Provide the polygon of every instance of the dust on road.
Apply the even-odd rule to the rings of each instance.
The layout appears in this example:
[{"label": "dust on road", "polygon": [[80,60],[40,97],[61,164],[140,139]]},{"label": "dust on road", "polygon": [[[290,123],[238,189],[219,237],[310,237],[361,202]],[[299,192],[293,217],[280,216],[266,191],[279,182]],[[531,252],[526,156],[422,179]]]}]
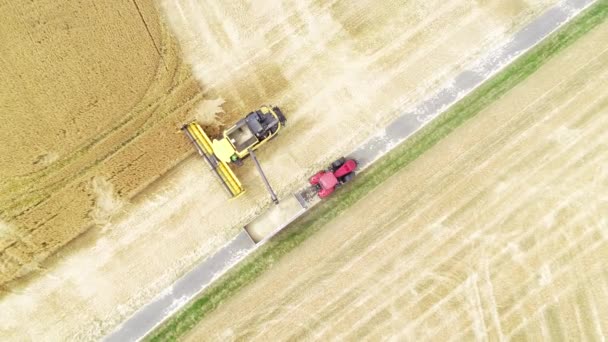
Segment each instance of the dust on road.
[{"label": "dust on road", "polygon": [[608,253],[608,238],[605,214],[608,210],[608,114],[608,24],[603,24],[543,66],[540,70],[441,142],[418,160],[383,184],[276,264],[256,282],[237,294],[199,324],[187,339],[226,340],[376,340],[392,338],[408,340],[459,340],[512,338],[534,340],[563,339],[601,339],[608,330],[608,275],[605,264]]}]

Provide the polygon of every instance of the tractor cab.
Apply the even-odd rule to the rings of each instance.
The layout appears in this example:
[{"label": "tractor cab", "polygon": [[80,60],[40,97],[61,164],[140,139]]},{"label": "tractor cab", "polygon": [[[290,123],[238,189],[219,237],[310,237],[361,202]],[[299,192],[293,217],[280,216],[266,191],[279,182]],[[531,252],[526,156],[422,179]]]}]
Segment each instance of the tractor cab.
[{"label": "tractor cab", "polygon": [[339,182],[335,175],[333,173],[329,172],[324,172],[320,177],[318,183],[321,187],[323,189],[327,189],[334,188]]}]

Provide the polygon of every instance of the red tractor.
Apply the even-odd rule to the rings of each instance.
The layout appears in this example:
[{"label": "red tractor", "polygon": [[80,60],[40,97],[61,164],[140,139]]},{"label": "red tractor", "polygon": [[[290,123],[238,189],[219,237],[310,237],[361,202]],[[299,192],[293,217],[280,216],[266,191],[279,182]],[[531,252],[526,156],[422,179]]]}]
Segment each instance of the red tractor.
[{"label": "red tractor", "polygon": [[326,170],[319,171],[319,172],[310,178],[309,182],[316,188],[318,196],[321,198],[325,198],[332,194],[337,187],[349,181],[354,177],[357,166],[357,162],[353,159],[346,159],[343,157],[332,163],[330,167]]}]

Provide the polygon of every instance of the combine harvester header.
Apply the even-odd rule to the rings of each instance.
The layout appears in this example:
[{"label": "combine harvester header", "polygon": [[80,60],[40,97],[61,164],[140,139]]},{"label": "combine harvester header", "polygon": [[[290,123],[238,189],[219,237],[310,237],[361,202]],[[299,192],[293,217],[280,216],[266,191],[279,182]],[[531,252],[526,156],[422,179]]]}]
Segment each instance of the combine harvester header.
[{"label": "combine harvester header", "polygon": [[214,172],[219,178],[222,184],[231,195],[234,198],[242,195],[245,191],[241,183],[227,163],[224,162],[217,159],[213,151],[212,143],[208,136],[205,134],[200,125],[196,122],[191,122],[183,127],[182,129],[194,145],[198,152],[209,164]]},{"label": "combine harvester header", "polygon": [[250,113],[244,118],[240,120],[233,126],[224,131],[221,138],[211,140],[197,122],[191,122],[183,126],[182,130],[194,145],[198,152],[208,163],[232,198],[242,195],[245,191],[240,181],[230,167],[230,164],[242,165],[242,160],[249,156],[253,159],[269,193],[274,203],[278,205],[278,199],[263,171],[254,151],[266,142],[275,137],[286,122],[286,118],[278,107],[263,106],[258,110]]}]

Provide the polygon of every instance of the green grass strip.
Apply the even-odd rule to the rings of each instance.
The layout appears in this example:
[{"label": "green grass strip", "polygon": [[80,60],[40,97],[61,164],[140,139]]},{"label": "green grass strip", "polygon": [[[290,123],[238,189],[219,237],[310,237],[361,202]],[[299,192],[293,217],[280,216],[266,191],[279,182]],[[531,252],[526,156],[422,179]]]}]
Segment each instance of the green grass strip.
[{"label": "green grass strip", "polygon": [[247,285],[251,283],[279,259],[292,250],[353,204],[401,169],[413,161],[458,127],[495,101],[536,71],[548,60],[605,20],[608,16],[608,0],[600,0],[569,23],[515,61],[501,72],[486,82],[443,114],[380,159],[356,178],[347,188],[337,193],[334,197],[311,209],[309,213],[296,221],[218,280],[198,297],[153,332],[146,340],[152,341],[170,341],[175,340],[187,332],[225,300]]}]

